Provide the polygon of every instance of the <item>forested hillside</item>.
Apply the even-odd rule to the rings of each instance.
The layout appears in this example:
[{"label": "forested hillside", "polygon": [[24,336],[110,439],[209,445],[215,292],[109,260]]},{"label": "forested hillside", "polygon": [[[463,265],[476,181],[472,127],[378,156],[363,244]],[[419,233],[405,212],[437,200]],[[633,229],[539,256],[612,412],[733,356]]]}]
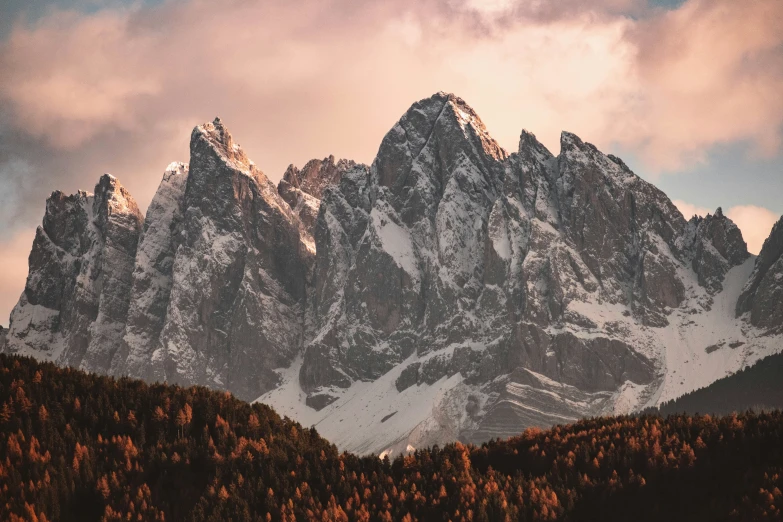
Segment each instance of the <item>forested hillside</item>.
[{"label": "forested hillside", "polygon": [[752,366],[717,381],[708,386],[685,395],[675,400],[664,403],[658,409],[663,414],[680,413],[696,413],[727,414],[752,408],[755,410],[783,408],[783,354],[776,354],[763,359]]},{"label": "forested hillside", "polygon": [[779,413],[743,414],[724,417],[646,416],[592,419],[546,431],[529,430],[515,438],[474,447],[457,443],[418,452],[392,461],[340,453],[314,431],[279,416],[267,406],[242,402],[229,395],[199,387],[185,388],[101,377],[24,358],[2,356],[0,365],[0,520],[54,521],[129,520],[261,521],[270,520],[422,520],[482,521],[495,520],[737,520],[780,519],[783,457],[783,416]]}]

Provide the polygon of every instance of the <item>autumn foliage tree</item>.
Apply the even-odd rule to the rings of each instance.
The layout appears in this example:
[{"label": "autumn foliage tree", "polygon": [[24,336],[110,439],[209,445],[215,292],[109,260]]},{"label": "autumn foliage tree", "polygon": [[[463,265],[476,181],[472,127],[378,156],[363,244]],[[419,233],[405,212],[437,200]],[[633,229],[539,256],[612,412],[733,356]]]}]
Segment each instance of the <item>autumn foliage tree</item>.
[{"label": "autumn foliage tree", "polygon": [[249,405],[225,394],[198,387],[186,388],[97,376],[0,354],[0,521],[53,521],[420,521],[667,520],[780,520],[783,482],[783,415],[777,412],[735,414],[723,417],[677,415],[666,418],[650,415],[593,418],[548,430],[530,429],[516,437],[475,446],[458,442],[415,452],[392,460],[341,453],[312,428],[305,428],[260,404]]}]

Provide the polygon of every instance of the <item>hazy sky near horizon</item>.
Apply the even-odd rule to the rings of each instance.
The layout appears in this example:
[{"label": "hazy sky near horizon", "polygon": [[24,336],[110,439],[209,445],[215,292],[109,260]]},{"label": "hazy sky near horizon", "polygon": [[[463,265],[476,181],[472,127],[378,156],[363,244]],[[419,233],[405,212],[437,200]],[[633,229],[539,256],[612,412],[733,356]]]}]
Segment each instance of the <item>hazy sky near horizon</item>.
[{"label": "hazy sky near horizon", "polygon": [[219,115],[251,157],[274,182],[288,166],[331,155],[371,163],[384,134],[413,102],[441,90],[459,94],[479,113],[491,134],[509,151],[516,150],[519,133],[525,127],[557,154],[560,130],[568,130],[623,159],[640,175],[665,191],[686,214],[712,212],[719,205],[740,226],[752,252],[757,252],[783,207],[783,0],[580,0],[401,0],[382,2],[351,0],[108,0],[5,0],[0,8],[0,267],[0,324],[7,325],[9,313],[24,286],[29,250],[48,195],[54,190],[90,190],[104,171],[116,175],[145,210],[168,162],[188,160],[188,140],[192,127]]}]

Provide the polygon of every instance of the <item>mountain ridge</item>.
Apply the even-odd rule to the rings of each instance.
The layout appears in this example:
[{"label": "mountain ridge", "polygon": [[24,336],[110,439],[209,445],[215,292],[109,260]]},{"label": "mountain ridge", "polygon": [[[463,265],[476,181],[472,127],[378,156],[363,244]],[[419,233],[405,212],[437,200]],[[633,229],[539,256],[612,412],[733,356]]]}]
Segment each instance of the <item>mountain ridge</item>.
[{"label": "mountain ridge", "polygon": [[[775,230],[755,263],[737,227],[720,211],[687,221],[663,192],[634,174],[621,160],[564,130],[559,155],[553,155],[528,131],[521,132],[518,150],[509,154],[493,140],[474,110],[454,94],[439,93],[413,104],[384,138],[371,166],[330,157],[288,169],[276,187],[248,157],[219,119],[193,129],[190,162],[170,164],[144,219],[137,210],[111,215],[127,237],[117,275],[98,266],[91,281],[111,281],[105,299],[93,298],[84,312],[79,292],[50,296],[52,285],[85,286],[72,261],[50,253],[46,263],[32,262],[25,292],[13,313],[3,352],[28,354],[104,373],[226,389],[249,401],[257,398],[306,424],[314,424],[343,449],[391,454],[415,447],[454,440],[475,442],[589,415],[632,412],[681,395],[781,349],[776,287],[752,283],[783,276]],[[72,241],[88,234],[96,253],[75,260],[115,259],[119,247],[106,240],[101,218],[82,210],[59,234]],[[52,195],[41,231],[53,227],[63,195]],[[47,237],[36,238],[33,253],[46,249]],[[80,192],[73,201],[96,198]],[[343,421],[357,423],[348,434]]]}]

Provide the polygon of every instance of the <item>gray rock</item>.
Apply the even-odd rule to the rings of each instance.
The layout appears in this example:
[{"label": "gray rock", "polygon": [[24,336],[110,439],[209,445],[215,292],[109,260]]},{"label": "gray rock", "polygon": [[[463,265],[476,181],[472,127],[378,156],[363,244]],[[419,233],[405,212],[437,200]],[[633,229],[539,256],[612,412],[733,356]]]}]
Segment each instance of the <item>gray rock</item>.
[{"label": "gray rock", "polygon": [[742,263],[750,257],[744,240],[738,227],[718,208],[714,215],[709,214],[705,217],[693,216],[689,222],[681,240],[680,245],[692,259],[691,264],[698,277],[699,284],[714,293],[722,290],[722,282],[729,269]]},{"label": "gray rock", "polygon": [[[33,246],[26,289],[12,315],[3,351],[29,354],[100,372],[228,390],[250,401],[279,386],[283,375],[297,375],[306,406],[332,414],[356,381],[374,381],[403,398],[449,382],[460,384],[437,396],[430,420],[414,429],[417,444],[460,439],[474,442],[592,415],[640,407],[662,387],[665,349],[655,331],[688,314],[699,315],[718,303],[728,272],[749,258],[738,228],[721,212],[687,221],[663,193],[634,174],[623,161],[564,131],[559,156],[552,155],[530,132],[522,131],[517,152],[508,155],[489,135],[479,117],[461,98],[442,92],[414,104],[384,138],[372,166],[330,158],[310,161],[300,170],[291,165],[276,188],[237,145],[220,119],[193,129],[190,164],[170,164],[143,221],[127,192],[111,177],[101,178],[94,195],[53,193]],[[753,324],[771,330],[783,325],[783,225],[777,223],[736,306]],[[389,430],[404,418],[389,410],[380,422]],[[354,441],[360,449],[374,448],[371,441]]]},{"label": "gray rock", "polygon": [[191,157],[182,206],[182,228],[178,231],[172,269],[172,284],[167,312],[158,347],[152,357],[153,363],[162,365],[166,380],[184,384],[200,384],[231,391],[243,399],[254,399],[277,384],[279,378],[273,369],[288,366],[300,347],[303,328],[307,258],[313,256],[302,243],[295,216],[269,180],[245,155],[220,120],[197,127],[191,136]]},{"label": "gray rock", "polygon": [[750,277],[738,299],[736,310],[738,316],[749,312],[749,319],[752,324],[769,330],[778,331],[783,327],[783,217],[774,226],[769,237],[765,240]]},{"label": "gray rock", "polygon": [[152,382],[165,380],[165,372],[162,364],[152,358],[160,344],[160,335],[165,324],[173,282],[173,270],[176,252],[182,240],[185,189],[188,177],[188,164],[172,163],[167,169],[146,214],[143,233],[138,250],[133,275],[130,306],[123,343],[112,364],[112,375],[131,375]]},{"label": "gray rock", "polygon": [[107,174],[100,178],[93,194],[82,192],[69,196],[55,191],[48,200],[42,226],[38,227],[29,260],[29,274],[23,295],[11,314],[9,332],[5,352],[25,354],[96,372],[108,373],[115,352],[122,342],[129,301],[134,259],[143,220],[135,201],[115,178]]},{"label": "gray rock", "polygon": [[299,220],[300,232],[306,245],[315,253],[314,230],[323,194],[326,188],[338,184],[344,173],[358,166],[354,161],[341,159],[336,163],[333,155],[321,160],[314,159],[310,161],[300,170],[293,165],[289,166],[277,187],[278,193],[289,205]]}]

